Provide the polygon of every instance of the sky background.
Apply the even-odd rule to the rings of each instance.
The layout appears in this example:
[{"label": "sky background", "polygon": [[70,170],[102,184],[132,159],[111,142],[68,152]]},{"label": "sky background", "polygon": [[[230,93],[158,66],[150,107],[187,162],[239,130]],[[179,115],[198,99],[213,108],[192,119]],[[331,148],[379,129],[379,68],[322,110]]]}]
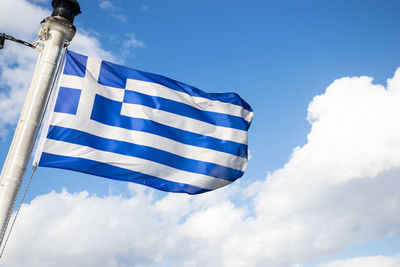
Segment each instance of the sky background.
[{"label": "sky background", "polygon": [[[400,266],[400,70],[395,72],[400,65],[399,0],[362,0],[244,1],[173,1],[149,0],[135,1],[101,1],[79,0],[83,12],[74,19],[77,33],[70,46],[71,51],[108,60],[141,70],[160,74],[197,87],[207,92],[236,92],[252,106],[255,116],[249,132],[250,159],[245,176],[230,186],[198,196],[165,193],[137,185],[57,169],[39,168],[36,172],[0,265],[13,266],[308,266],[336,267],[341,266]],[[0,164],[4,162],[33,71],[38,52],[7,41],[0,55]],[[36,41],[40,21],[51,14],[50,1],[0,0],[0,31],[28,41]]]}]

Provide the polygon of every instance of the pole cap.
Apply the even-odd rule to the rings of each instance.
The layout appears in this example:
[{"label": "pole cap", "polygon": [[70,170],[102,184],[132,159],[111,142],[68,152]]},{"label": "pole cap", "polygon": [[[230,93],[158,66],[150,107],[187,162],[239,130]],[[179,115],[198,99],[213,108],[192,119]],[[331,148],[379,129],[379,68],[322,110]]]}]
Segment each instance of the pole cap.
[{"label": "pole cap", "polygon": [[63,17],[64,18],[70,21],[72,25],[74,18],[74,17],[81,13],[80,6],[77,0],[53,0],[52,3],[53,11],[51,15],[52,17],[57,16]]}]

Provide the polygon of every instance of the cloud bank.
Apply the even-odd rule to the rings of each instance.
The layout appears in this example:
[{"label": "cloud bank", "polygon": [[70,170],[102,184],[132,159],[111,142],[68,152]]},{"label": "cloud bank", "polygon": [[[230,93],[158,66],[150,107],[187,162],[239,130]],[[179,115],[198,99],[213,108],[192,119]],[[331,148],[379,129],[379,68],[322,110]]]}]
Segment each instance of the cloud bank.
[{"label": "cloud bank", "polygon": [[400,257],[397,255],[392,257],[386,256],[361,257],[359,258],[350,259],[333,261],[329,263],[320,265],[317,267],[352,267],[356,266],[371,267],[393,267],[400,266]]},{"label": "cloud bank", "polygon": [[[97,197],[84,192],[74,195],[66,191],[39,196],[29,204],[24,205],[8,248],[5,260],[8,266],[20,266],[28,263],[32,266],[141,266],[146,265],[167,266],[288,266],[338,252],[351,245],[399,234],[400,226],[400,128],[397,121],[400,116],[400,68],[388,82],[387,88],[373,83],[370,77],[347,77],[336,80],[327,88],[325,93],[315,97],[309,106],[308,113],[311,128],[306,145],[295,148],[290,160],[280,169],[269,174],[264,181],[254,183],[243,190],[238,182],[224,189],[198,196],[170,194],[158,200],[154,197],[151,190],[145,189],[138,185],[129,185],[133,195],[127,199],[120,196]],[[382,261],[383,266],[394,266],[399,258],[384,258],[377,256],[372,258],[359,258],[329,263],[325,266],[349,266],[355,262]]]}]

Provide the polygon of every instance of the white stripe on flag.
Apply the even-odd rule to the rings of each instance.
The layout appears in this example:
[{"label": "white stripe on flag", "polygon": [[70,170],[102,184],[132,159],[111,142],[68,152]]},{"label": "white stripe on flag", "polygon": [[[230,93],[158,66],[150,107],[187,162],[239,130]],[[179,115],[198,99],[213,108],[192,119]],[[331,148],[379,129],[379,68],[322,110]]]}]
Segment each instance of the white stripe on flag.
[{"label": "white stripe on flag", "polygon": [[247,144],[247,131],[240,130],[221,126],[218,126],[187,117],[172,113],[157,109],[155,109],[140,105],[137,104],[123,103],[122,106],[121,114],[127,116],[136,118],[147,119],[172,127],[208,136],[213,137],[224,140],[227,140],[243,144]]},{"label": "white stripe on flag", "polygon": [[88,147],[65,142],[47,139],[44,147],[43,152],[69,157],[73,157],[92,160],[100,162],[104,162],[110,165],[119,167],[149,175],[174,182],[187,184],[206,189],[213,190],[229,184],[232,182],[226,180],[220,179],[205,175],[184,171],[151,161],[140,158],[132,157],[105,151],[98,150]]},{"label": "white stripe on flag", "polygon": [[160,84],[137,80],[127,79],[126,85],[126,89],[137,92],[152,96],[161,97],[183,103],[190,105],[196,108],[204,111],[208,111],[221,113],[241,117],[245,120],[249,122],[252,120],[253,113],[237,105],[216,101],[201,97],[197,97],[191,96],[185,93],[174,90]]},{"label": "white stripe on flag", "polygon": [[213,163],[223,166],[243,171],[245,170],[247,163],[247,159],[230,154],[205,148],[183,144],[161,136],[139,131],[134,131],[122,128],[105,125],[92,120],[87,120],[83,123],[78,116],[62,113],[53,113],[52,124],[89,133],[100,137],[152,147],[178,155],[186,158]]}]

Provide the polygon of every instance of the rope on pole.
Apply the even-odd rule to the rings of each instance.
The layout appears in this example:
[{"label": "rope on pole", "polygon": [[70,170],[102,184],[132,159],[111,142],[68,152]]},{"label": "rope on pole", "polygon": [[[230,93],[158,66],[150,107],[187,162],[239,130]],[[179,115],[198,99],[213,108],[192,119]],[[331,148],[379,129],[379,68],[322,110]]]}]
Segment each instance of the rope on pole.
[{"label": "rope on pole", "polygon": [[[32,172],[29,180],[23,195],[19,205],[16,213],[13,219],[13,221],[11,225],[6,239],[0,253],[0,258],[2,257],[6,246],[12,231],[21,207],[27,192],[29,187],[32,180],[33,175],[35,172],[37,167],[36,163],[32,168]],[[2,234],[2,238],[5,234],[6,230],[5,228]],[[8,218],[8,222],[11,216],[11,214]]]}]

